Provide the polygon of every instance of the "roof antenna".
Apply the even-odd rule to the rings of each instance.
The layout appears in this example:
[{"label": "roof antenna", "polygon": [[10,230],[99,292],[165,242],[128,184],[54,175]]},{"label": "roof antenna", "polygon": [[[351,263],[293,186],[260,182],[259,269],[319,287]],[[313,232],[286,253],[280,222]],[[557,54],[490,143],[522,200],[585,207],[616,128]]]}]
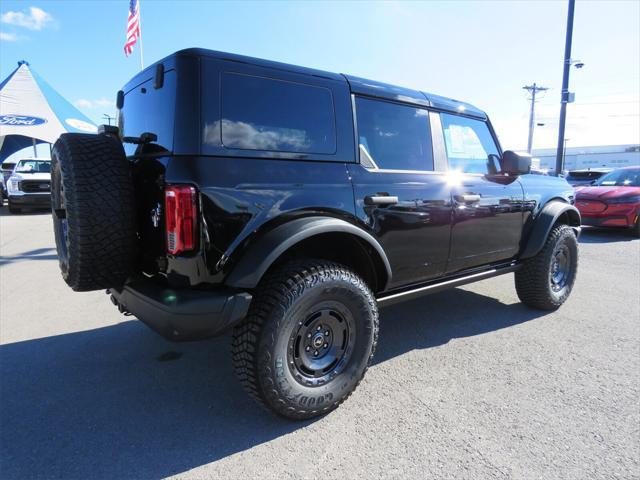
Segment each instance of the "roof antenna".
[{"label": "roof antenna", "polygon": [[29,62],[25,60],[20,60],[22,61],[18,61],[18,66],[20,66],[24,64],[28,66],[29,66]]}]

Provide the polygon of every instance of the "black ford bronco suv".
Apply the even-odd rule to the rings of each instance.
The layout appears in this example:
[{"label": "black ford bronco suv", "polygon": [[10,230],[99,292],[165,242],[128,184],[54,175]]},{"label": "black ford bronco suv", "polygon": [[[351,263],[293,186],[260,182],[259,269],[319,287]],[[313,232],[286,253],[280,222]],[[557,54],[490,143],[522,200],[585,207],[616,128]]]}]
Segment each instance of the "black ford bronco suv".
[{"label": "black ford bronco suv", "polygon": [[527,306],[547,310],[556,309],[568,298],[576,278],[580,216],[573,204],[573,189],[561,178],[528,174],[531,158],[501,149],[486,113],[469,104],[418,91],[353,77],[208,50],[191,49],[178,52],[142,71],[118,93],[119,127],[102,127],[99,134],[63,134],[55,144],[52,157],[52,208],[57,250],[64,280],[76,291],[106,289],[121,312],[133,314],[169,340],[196,340],[233,330],[233,364],[242,384],[257,401],[289,419],[311,418],[335,409],[357,386],[371,362],[378,336],[378,307],[514,271],[518,296]]}]

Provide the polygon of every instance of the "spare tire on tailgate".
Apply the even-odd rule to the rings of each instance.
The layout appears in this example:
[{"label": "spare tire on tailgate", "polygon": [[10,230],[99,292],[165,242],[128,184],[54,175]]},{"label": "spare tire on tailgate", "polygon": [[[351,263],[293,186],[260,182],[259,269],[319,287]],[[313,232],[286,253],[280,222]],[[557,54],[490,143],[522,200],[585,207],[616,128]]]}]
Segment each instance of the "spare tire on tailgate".
[{"label": "spare tire on tailgate", "polygon": [[52,212],[56,244],[60,267],[64,280],[74,291],[86,291],[121,287],[130,274],[135,258],[136,240],[134,191],[130,168],[120,141],[114,137],[106,135],[78,134],[62,134],[54,146],[52,152]]}]

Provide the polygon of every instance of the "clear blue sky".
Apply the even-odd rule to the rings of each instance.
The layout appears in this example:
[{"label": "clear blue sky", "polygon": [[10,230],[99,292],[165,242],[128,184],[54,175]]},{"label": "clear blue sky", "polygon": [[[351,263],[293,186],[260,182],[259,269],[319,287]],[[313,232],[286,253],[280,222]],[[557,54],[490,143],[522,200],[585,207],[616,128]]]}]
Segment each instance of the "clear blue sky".
[{"label": "clear blue sky", "polygon": [[[555,146],[566,19],[567,1],[319,2],[234,2],[141,0],[143,42],[145,65],[157,60],[176,50],[194,46],[232,52],[366,77],[466,100],[488,111],[505,148],[526,147],[528,108],[527,94],[520,88],[535,81],[552,89],[540,100],[538,121],[546,124],[536,129],[535,148]],[[113,114],[115,93],[139,68],[138,49],[130,59],[123,56],[128,0],[97,1],[1,1],[0,73],[3,78],[15,68],[17,60],[24,59],[62,94],[98,123],[103,112]],[[578,1],[576,7],[573,56],[585,62],[583,70],[571,70],[571,90],[577,93],[576,103],[570,106],[566,136],[571,139],[569,146],[640,142],[640,1]],[[32,18],[31,6],[45,11]],[[24,17],[17,17],[9,12],[24,12]]]}]

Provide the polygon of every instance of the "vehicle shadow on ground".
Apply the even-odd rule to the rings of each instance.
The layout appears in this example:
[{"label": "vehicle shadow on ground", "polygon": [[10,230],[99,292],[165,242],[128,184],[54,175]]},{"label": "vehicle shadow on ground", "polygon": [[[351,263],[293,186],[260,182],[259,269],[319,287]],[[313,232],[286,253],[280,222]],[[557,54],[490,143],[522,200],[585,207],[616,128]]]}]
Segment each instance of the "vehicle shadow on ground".
[{"label": "vehicle shadow on ground", "polygon": [[[0,346],[1,401],[0,418],[1,459],[0,470],[3,478],[157,478],[183,472],[245,450],[309,425],[311,422],[288,422],[259,409],[241,389],[233,374],[229,352],[230,338],[226,336],[204,342],[176,344],[164,340],[135,320],[107,327]],[[522,323],[542,315],[519,305],[505,305],[495,300],[469,291],[457,289],[384,309],[381,316],[381,332],[376,359],[379,363],[412,350],[446,344],[451,338],[472,336]]]},{"label": "vehicle shadow on ground", "polygon": [[0,217],[9,217],[11,216],[16,217],[23,216],[46,215],[51,215],[51,209],[35,209],[29,210],[25,209],[20,213],[10,213],[7,206],[6,202],[0,209]]},{"label": "vehicle shadow on ground", "polygon": [[[55,254],[56,248],[38,248],[21,253],[16,255],[4,256],[0,256],[0,266],[9,264],[21,261],[44,260],[55,260],[58,258],[56,252]],[[51,253],[48,252],[55,252]]]},{"label": "vehicle shadow on ground", "polygon": [[448,343],[451,339],[475,336],[509,327],[544,316],[545,312],[531,309],[520,303],[507,305],[496,299],[465,290],[455,289],[381,309],[379,343],[378,349],[374,358],[374,364],[383,362],[412,350],[430,348]]},{"label": "vehicle shadow on ground", "polygon": [[635,238],[631,230],[623,229],[608,229],[592,227],[583,227],[579,239],[580,243],[601,243],[624,242],[633,241]]}]

